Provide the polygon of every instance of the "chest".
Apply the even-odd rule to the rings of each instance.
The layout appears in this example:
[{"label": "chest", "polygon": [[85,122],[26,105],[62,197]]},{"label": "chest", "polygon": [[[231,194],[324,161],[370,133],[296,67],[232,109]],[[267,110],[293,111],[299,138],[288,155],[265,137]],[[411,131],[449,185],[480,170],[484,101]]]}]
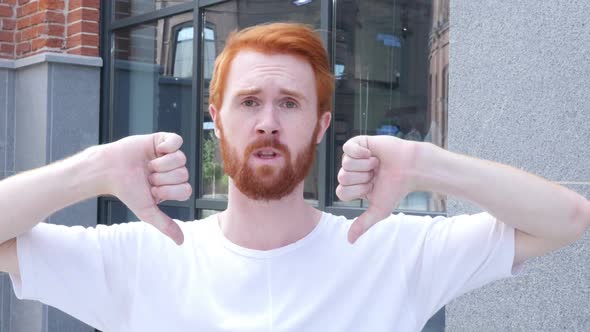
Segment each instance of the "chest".
[{"label": "chest", "polygon": [[[415,331],[413,312],[408,308],[409,301],[406,283],[399,270],[384,260],[377,259],[361,262],[349,257],[293,257],[281,260],[246,260],[235,256],[220,257],[215,261],[200,260],[200,264],[178,269],[175,273],[177,277],[164,281],[150,280],[152,286],[138,292],[134,306],[131,330],[139,331],[302,331]],[[365,268],[368,263],[372,269]]]}]

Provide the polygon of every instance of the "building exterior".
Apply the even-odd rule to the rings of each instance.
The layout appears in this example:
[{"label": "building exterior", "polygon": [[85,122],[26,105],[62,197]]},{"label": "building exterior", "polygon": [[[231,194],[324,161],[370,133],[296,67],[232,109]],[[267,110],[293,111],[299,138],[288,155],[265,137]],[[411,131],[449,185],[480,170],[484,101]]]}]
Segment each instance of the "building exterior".
[{"label": "building exterior", "polygon": [[[165,202],[161,209],[177,220],[195,220],[226,208],[227,185],[207,105],[213,62],[231,31],[264,22],[289,20],[308,24],[319,30],[331,57],[336,81],[333,124],[317,153],[316,164],[305,183],[305,197],[310,204],[329,212],[354,217],[365,211],[366,201],[340,202],[334,193],[342,143],[357,134],[386,134],[414,140],[426,140],[450,150],[509,164],[538,174],[590,197],[590,100],[585,97],[590,81],[590,26],[587,22],[590,4],[581,0],[561,3],[526,0],[514,4],[491,1],[450,2],[446,0],[206,0],[184,1],[126,0],[9,0],[0,2],[0,179],[55,161],[91,145],[110,142],[129,135],[162,131],[173,131],[184,137],[194,195],[188,202]],[[590,331],[590,240],[588,236],[574,245],[528,263],[521,276],[491,284],[461,297],[435,315],[424,331]],[[33,331],[93,331],[90,327],[53,308],[34,302],[16,300],[9,277],[0,273],[0,332]],[[46,222],[90,226],[137,220],[116,197],[100,197],[72,206],[51,216]],[[402,201],[397,210],[412,214],[453,215],[478,211],[477,207],[434,193],[412,193]]]}]

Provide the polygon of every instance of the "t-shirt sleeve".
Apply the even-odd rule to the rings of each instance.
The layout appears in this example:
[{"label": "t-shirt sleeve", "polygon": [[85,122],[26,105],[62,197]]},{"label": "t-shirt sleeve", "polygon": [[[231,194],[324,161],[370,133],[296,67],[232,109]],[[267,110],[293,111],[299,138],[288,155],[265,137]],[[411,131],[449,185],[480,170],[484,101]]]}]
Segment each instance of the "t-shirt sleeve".
[{"label": "t-shirt sleeve", "polygon": [[20,299],[36,300],[59,309],[96,328],[109,331],[120,329],[129,313],[130,304],[133,300],[134,286],[138,271],[138,263],[141,246],[142,234],[149,225],[139,222],[108,226],[100,225],[94,228],[85,228],[81,226],[71,227],[42,223],[17,238],[17,253],[19,262],[20,276],[11,275],[15,296]]},{"label": "t-shirt sleeve", "polygon": [[416,308],[424,319],[428,319],[442,307],[453,299],[469,291],[480,287],[492,281],[511,276],[516,272],[513,268],[515,249],[515,229],[497,220],[487,212],[473,215],[463,215],[449,218],[439,217],[422,221],[421,234],[417,238],[417,257],[412,276],[409,280],[415,284],[411,286],[415,292]]}]

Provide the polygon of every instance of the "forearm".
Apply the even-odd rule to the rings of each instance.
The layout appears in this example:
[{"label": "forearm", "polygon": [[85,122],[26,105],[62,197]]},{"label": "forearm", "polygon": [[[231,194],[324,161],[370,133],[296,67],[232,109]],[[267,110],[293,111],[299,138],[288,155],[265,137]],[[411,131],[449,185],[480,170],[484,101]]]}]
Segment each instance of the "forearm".
[{"label": "forearm", "polygon": [[100,155],[102,151],[102,147],[93,147],[64,160],[33,170],[21,173],[6,179],[0,182],[0,244],[27,231],[56,211],[75,203],[98,195],[106,193],[105,169],[102,164]]},{"label": "forearm", "polygon": [[428,190],[455,196],[475,203],[506,224],[536,237],[560,241],[572,242],[582,235],[590,223],[590,203],[582,196],[570,190],[536,176],[514,168],[489,161],[481,160],[449,152],[430,144],[420,143],[416,160],[417,184],[420,190]]}]

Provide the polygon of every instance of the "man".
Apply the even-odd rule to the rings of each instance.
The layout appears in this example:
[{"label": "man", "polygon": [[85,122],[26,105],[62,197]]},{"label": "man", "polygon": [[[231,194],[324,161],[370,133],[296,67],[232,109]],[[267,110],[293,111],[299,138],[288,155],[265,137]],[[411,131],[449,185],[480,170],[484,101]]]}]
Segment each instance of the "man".
[{"label": "man", "polygon": [[[187,199],[191,192],[179,135],[163,133],[129,137],[110,144],[92,147],[63,161],[0,181],[0,270],[10,273],[17,297],[39,300],[62,310],[103,331],[419,331],[433,313],[454,297],[498,278],[512,275],[525,260],[578,240],[590,225],[590,203],[578,194],[534,176],[509,167],[448,152],[429,144],[383,136],[351,138],[345,145],[337,195],[343,200],[367,198],[371,207],[354,221],[320,212],[303,201],[303,180],[312,163],[316,148],[330,123],[333,85],[328,59],[317,34],[302,25],[276,23],[243,30],[230,38],[223,53],[218,57],[211,86],[210,112],[221,144],[225,170],[231,178],[227,210],[195,223],[174,222],[157,208],[158,201]],[[143,222],[86,229],[38,223],[52,213],[75,202],[102,194],[117,195]],[[430,218],[389,214],[404,195],[415,190],[429,190],[469,199],[489,212],[468,216]]]}]

